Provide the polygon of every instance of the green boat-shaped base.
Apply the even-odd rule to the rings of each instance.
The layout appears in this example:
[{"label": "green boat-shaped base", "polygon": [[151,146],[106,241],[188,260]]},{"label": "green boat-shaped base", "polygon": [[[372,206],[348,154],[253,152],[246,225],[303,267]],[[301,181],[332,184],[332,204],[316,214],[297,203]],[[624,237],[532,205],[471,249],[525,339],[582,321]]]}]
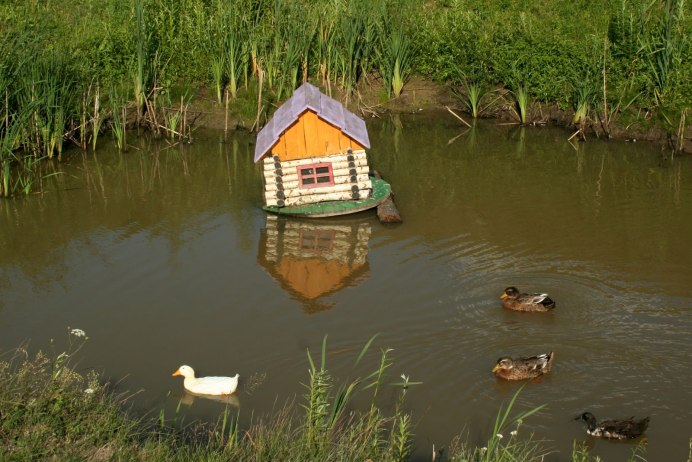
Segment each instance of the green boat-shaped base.
[{"label": "green boat-shaped base", "polygon": [[385,181],[379,178],[371,177],[373,192],[372,196],[361,200],[352,200],[328,201],[297,206],[276,207],[274,206],[263,206],[263,210],[280,215],[287,215],[301,217],[329,217],[356,213],[376,207],[386,200],[391,194],[391,186]]}]

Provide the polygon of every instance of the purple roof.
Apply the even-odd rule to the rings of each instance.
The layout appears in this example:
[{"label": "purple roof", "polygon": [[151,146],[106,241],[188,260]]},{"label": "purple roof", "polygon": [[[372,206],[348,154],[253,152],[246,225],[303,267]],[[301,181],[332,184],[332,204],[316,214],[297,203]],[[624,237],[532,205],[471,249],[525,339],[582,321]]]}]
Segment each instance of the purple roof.
[{"label": "purple roof", "polygon": [[281,135],[308,109],[316,113],[318,117],[338,128],[345,134],[366,148],[371,148],[365,122],[357,116],[349,111],[339,102],[321,93],[319,89],[309,83],[305,83],[294,92],[293,96],[283,103],[276,111],[273,116],[257,136],[254,161],[259,161],[271,148],[278,140]]}]

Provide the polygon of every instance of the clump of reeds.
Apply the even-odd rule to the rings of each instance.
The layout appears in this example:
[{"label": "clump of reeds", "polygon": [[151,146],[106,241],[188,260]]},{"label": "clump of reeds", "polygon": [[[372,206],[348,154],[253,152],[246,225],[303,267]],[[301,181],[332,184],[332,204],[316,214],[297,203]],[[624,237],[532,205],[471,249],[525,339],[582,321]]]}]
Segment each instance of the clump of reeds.
[{"label": "clump of reeds", "polygon": [[225,65],[225,72],[227,80],[227,86],[231,97],[236,98],[241,77],[247,78],[247,71],[250,56],[249,49],[249,38],[246,32],[248,20],[245,15],[238,14],[238,11],[229,9],[236,3],[230,2],[228,4],[226,33],[224,39]]},{"label": "clump of reeds", "polygon": [[21,115],[16,116],[6,122],[0,134],[0,197],[9,197],[19,193],[25,194],[29,194],[36,179],[38,173],[34,167],[38,160],[35,156],[27,156],[17,151],[23,136],[24,129],[29,118],[29,112],[26,111]]},{"label": "clump of reeds", "polygon": [[453,91],[456,97],[460,100],[464,107],[465,111],[470,112],[473,118],[478,118],[496,102],[501,96],[497,96],[494,100],[488,101],[495,91],[488,89],[488,86],[481,81],[468,78],[462,70],[457,67],[455,69],[455,82],[462,88],[453,87]]},{"label": "clump of reeds", "polygon": [[572,120],[572,124],[577,127],[577,131],[571,136],[578,136],[582,140],[586,140],[586,130],[592,106],[596,97],[595,86],[593,80],[588,73],[583,76],[574,84],[576,88],[574,102],[574,115]]},{"label": "clump of reeds", "polygon": [[521,83],[509,91],[513,95],[514,103],[511,108],[521,124],[527,124],[528,122],[529,96],[528,89],[525,83]]},{"label": "clump of reeds", "polygon": [[389,96],[399,97],[407,80],[412,70],[412,59],[414,54],[413,43],[401,26],[397,28],[392,28],[387,35],[382,37],[380,43],[381,50],[379,54],[380,58],[380,73],[382,77],[386,91]]},{"label": "clump of reeds", "polygon": [[51,157],[62,154],[63,144],[68,118],[72,117],[77,94],[71,70],[64,55],[52,52],[26,65],[29,67],[22,70],[22,78],[16,83],[20,89],[17,94],[17,108],[31,108],[31,114],[26,127],[27,131],[25,147],[36,157]]},{"label": "clump of reeds", "polygon": [[127,91],[122,91],[116,87],[112,87],[109,96],[111,116],[110,124],[112,133],[119,151],[127,151],[127,110],[128,96]]}]

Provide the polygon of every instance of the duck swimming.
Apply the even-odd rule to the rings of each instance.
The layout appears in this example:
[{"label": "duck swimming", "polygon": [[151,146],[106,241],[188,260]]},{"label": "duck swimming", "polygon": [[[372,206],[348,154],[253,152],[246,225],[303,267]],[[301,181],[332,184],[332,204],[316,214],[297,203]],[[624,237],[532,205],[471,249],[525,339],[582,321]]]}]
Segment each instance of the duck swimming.
[{"label": "duck swimming", "polygon": [[587,425],[587,433],[593,436],[619,440],[636,438],[642,435],[646,430],[648,426],[650,418],[646,417],[637,421],[632,417],[625,419],[609,419],[598,422],[593,414],[589,412],[584,412],[573,420],[583,420]]},{"label": "duck swimming", "polygon": [[536,378],[548,373],[550,371],[554,357],[554,352],[530,357],[519,357],[517,358],[503,357],[498,360],[492,371],[497,377],[507,380],[523,380]]},{"label": "duck swimming", "polygon": [[238,385],[239,373],[232,377],[219,377],[213,376],[196,378],[194,370],[189,366],[183,365],[171,375],[174,376],[183,376],[184,380],[183,384],[185,389],[192,393],[206,395],[229,395],[236,391]]},{"label": "duck swimming", "polygon": [[533,312],[546,312],[555,308],[556,304],[546,293],[533,293],[535,294],[520,293],[516,287],[508,287],[501,296],[502,304],[504,308],[516,311]]}]

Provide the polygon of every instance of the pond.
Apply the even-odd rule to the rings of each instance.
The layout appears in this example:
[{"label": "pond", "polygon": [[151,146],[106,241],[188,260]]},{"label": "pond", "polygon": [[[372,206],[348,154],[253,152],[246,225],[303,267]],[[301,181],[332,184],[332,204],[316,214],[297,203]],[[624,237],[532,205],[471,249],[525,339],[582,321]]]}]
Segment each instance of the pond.
[{"label": "pond", "polygon": [[[515,409],[548,405],[521,425],[520,433],[532,433],[553,451],[545,460],[569,460],[573,441],[585,442],[607,461],[626,460],[635,444],[593,440],[573,417],[588,409],[598,417],[651,416],[646,453],[648,460],[685,460],[692,431],[692,392],[689,362],[692,343],[692,157],[667,158],[657,145],[589,139],[586,143],[568,143],[569,132],[557,128],[504,126],[494,121],[479,121],[473,129],[462,128],[450,114],[431,113],[367,120],[371,143],[370,162],[392,185],[404,223],[382,226],[372,211],[341,218],[314,220],[279,219],[262,211],[260,169],[253,164],[254,135],[237,132],[225,144],[218,132],[197,130],[193,144],[175,145],[141,135],[127,153],[119,154],[106,136],[97,153],[69,152],[59,175],[45,179],[45,193],[0,202],[0,347],[4,352],[28,340],[32,349],[69,347],[68,327],[84,329],[90,337],[78,354],[80,370],[96,369],[120,391],[131,392],[137,413],[173,416],[182,399],[181,418],[215,421],[228,403],[186,396],[180,379],[169,375],[182,364],[192,365],[200,375],[241,375],[240,391],[230,404],[241,407],[241,424],[293,400],[301,402],[308,376],[307,350],[319,357],[323,338],[327,335],[327,368],[340,381],[369,373],[377,365],[379,349],[392,348],[391,382],[403,374],[423,383],[412,388],[406,399],[416,423],[416,459],[429,460],[432,448],[444,447],[458,434],[481,446],[500,408],[523,384],[498,381],[490,372],[498,357],[555,352],[554,370],[541,381],[525,383]],[[508,285],[530,292],[548,292],[558,305],[552,313],[525,314],[502,310],[499,297]],[[352,365],[361,348],[377,333],[370,353],[356,370]],[[394,386],[383,397],[385,407],[395,404]]]}]

